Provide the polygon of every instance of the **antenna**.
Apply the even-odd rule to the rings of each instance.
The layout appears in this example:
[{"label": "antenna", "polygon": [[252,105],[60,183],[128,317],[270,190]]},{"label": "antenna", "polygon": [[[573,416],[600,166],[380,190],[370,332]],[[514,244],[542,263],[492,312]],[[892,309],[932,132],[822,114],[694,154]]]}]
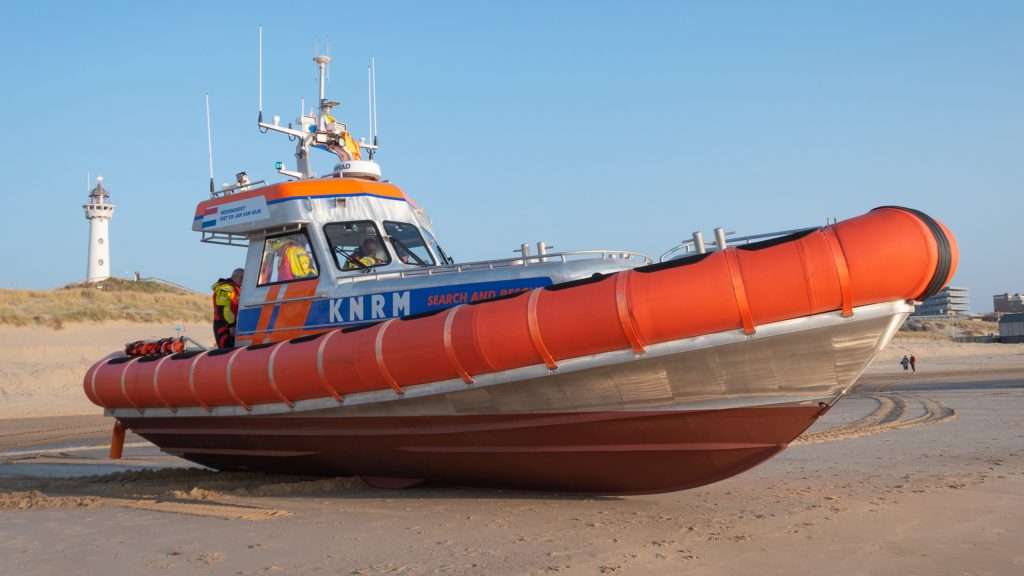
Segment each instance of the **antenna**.
[{"label": "antenna", "polygon": [[321,108],[321,113],[323,112],[322,108],[325,102],[325,83],[326,79],[329,74],[329,65],[332,60],[330,56],[322,55],[316,55],[313,59],[318,68],[319,76],[319,105]]},{"label": "antenna", "polygon": [[213,167],[212,140],[211,123],[210,117],[209,96],[207,92],[205,95],[206,113],[207,121],[208,145],[209,168],[210,176],[210,190],[212,196],[214,194],[215,190]]},{"label": "antenna", "polygon": [[375,147],[378,145],[377,130],[377,113],[376,98],[375,75],[375,57],[371,56],[370,77],[371,114],[371,129],[372,142]]},{"label": "antenna", "polygon": [[259,122],[262,123],[262,24],[259,28],[258,69],[259,69],[258,76],[258,81],[259,89],[258,87],[259,99]]},{"label": "antenna", "polygon": [[[372,144],[373,108],[373,87],[371,66],[368,66],[367,72],[368,76],[368,125],[367,130]],[[372,160],[374,151],[372,148],[368,150],[369,159]]]},{"label": "antenna", "polygon": [[318,66],[315,62],[315,57],[320,54],[319,47],[319,39],[315,37],[314,42],[313,50],[314,62],[314,78],[313,76],[314,81],[318,81],[318,76],[319,70]]}]

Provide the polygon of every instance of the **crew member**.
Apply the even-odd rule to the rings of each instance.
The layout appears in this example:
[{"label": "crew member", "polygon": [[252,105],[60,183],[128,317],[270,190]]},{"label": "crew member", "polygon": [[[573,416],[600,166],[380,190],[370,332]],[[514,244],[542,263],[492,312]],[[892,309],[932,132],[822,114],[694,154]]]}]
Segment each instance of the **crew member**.
[{"label": "crew member", "polygon": [[[367,267],[372,267],[382,262],[377,256],[378,245],[375,238],[369,237],[364,239],[360,247],[353,251],[351,259],[357,261]],[[354,269],[360,267],[354,261],[350,261],[345,264],[345,269]]]},{"label": "crew member", "polygon": [[[304,236],[293,235],[271,240],[271,249],[267,253],[261,268],[260,283],[288,281],[304,278],[315,277],[317,273],[315,265],[306,246]],[[277,278],[273,280],[270,276],[273,269],[271,262],[276,259]]]},{"label": "crew member", "polygon": [[213,328],[218,348],[234,348],[235,334],[238,310],[240,289],[245,271],[241,268],[236,268],[228,279],[221,278],[212,286],[214,311]]}]

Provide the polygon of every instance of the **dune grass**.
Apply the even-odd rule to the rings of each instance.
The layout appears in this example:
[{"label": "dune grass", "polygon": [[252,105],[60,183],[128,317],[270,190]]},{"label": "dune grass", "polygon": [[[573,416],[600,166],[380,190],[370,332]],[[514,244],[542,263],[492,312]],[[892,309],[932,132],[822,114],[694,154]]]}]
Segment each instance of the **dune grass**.
[{"label": "dune grass", "polygon": [[956,320],[924,319],[911,317],[899,330],[899,336],[924,339],[943,340],[949,340],[952,335],[961,336],[976,336],[999,335],[998,323],[977,319],[962,319]]},{"label": "dune grass", "polygon": [[61,329],[65,324],[86,322],[127,321],[144,323],[155,322],[201,322],[210,320],[211,306],[208,295],[198,294],[149,280],[136,282],[110,278],[102,283],[69,285],[55,290],[14,290],[0,289],[0,325],[28,326],[35,325]]}]

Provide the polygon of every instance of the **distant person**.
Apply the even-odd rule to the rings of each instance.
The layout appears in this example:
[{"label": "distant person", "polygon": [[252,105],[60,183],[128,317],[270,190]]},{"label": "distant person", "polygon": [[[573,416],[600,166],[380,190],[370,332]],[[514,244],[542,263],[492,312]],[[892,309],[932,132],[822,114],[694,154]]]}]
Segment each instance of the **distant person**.
[{"label": "distant person", "polygon": [[236,268],[228,279],[221,278],[212,286],[214,311],[213,328],[218,348],[233,348],[235,344],[235,338],[240,289],[244,274],[243,268]]},{"label": "distant person", "polygon": [[910,367],[913,373],[916,373],[916,358],[913,354],[909,357],[909,361]]},{"label": "distant person", "polygon": [[908,357],[905,354],[900,362],[900,365],[902,365],[904,371],[907,372],[911,363]]}]

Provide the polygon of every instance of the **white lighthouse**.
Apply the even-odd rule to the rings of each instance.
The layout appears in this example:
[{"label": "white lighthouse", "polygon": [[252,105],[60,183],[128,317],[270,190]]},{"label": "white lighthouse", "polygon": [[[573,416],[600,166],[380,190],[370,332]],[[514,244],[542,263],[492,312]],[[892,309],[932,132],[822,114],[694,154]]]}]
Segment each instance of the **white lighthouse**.
[{"label": "white lighthouse", "polygon": [[116,206],[109,202],[109,194],[102,184],[102,177],[98,177],[96,187],[91,190],[87,203],[82,206],[90,226],[87,274],[87,282],[96,282],[104,280],[110,277],[109,241],[109,222],[114,213]]}]

